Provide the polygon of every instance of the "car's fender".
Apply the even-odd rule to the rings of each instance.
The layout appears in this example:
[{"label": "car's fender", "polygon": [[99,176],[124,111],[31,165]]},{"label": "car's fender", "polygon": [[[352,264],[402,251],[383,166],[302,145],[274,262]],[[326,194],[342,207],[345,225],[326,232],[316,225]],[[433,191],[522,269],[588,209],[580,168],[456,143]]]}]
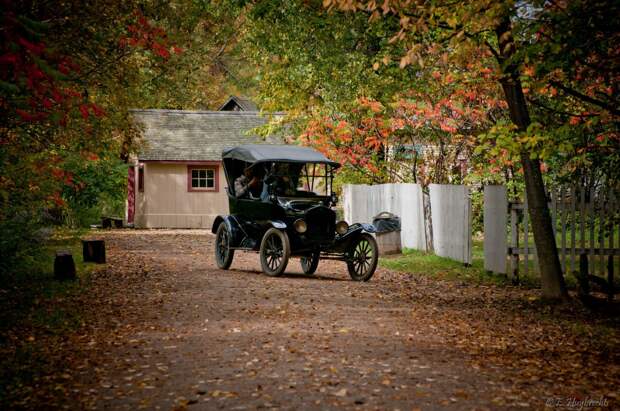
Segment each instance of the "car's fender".
[{"label": "car's fender", "polygon": [[227,215],[218,215],[213,222],[211,231],[214,235],[216,233],[219,226],[223,221],[228,227],[230,230],[230,223]]},{"label": "car's fender", "polygon": [[280,220],[269,220],[268,223],[272,226],[270,227],[276,228],[280,230],[285,230],[287,227],[286,223]]},{"label": "car's fender", "polygon": [[345,252],[351,242],[359,236],[364,233],[376,233],[376,228],[372,224],[362,223],[355,223],[348,227],[347,232],[341,235],[337,235],[334,242],[334,251],[341,252]]},{"label": "car's fender", "polygon": [[216,233],[218,228],[220,224],[226,224],[227,227],[232,236],[231,246],[237,246],[243,237],[243,233],[241,228],[237,220],[233,217],[229,215],[218,215],[215,219],[212,226],[212,233]]},{"label": "car's fender", "polygon": [[[376,229],[374,225],[365,223],[356,223],[363,228],[363,232],[370,233],[376,233]],[[355,223],[354,225],[356,225]]]}]

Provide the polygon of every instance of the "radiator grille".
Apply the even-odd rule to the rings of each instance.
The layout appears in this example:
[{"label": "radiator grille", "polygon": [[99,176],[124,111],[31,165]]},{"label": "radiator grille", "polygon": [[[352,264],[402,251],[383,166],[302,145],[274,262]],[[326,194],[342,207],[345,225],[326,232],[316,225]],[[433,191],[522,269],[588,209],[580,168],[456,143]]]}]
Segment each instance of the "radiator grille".
[{"label": "radiator grille", "polygon": [[334,237],[335,227],[335,212],[332,210],[324,206],[317,206],[307,211],[305,218],[308,228],[306,235],[313,238],[322,238],[329,239]]}]

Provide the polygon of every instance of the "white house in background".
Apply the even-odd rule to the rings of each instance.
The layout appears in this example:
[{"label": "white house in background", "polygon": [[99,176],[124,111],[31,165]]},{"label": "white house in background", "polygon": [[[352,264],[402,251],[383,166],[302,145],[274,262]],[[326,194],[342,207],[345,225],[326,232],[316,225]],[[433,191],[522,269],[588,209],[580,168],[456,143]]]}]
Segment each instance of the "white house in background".
[{"label": "white house in background", "polygon": [[[260,115],[253,103],[238,97],[231,97],[220,109],[229,111],[195,111],[150,109],[142,110],[132,110],[133,117],[143,128],[144,147],[133,157],[128,176],[127,223],[140,228],[210,228],[216,215],[228,213],[228,203],[225,187],[227,183],[221,165],[221,153],[224,148],[248,143],[281,144],[282,140],[276,137],[271,137],[265,140],[255,135],[248,135],[248,131],[267,123],[267,118]],[[254,111],[243,111],[252,107]]]}]

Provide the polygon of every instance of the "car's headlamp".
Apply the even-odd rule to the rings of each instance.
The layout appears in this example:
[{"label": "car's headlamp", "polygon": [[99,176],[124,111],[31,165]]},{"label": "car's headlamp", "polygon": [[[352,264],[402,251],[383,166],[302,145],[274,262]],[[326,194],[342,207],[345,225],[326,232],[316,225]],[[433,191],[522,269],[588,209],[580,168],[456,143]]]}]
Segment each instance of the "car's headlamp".
[{"label": "car's headlamp", "polygon": [[338,202],[338,197],[335,192],[334,194],[332,191],[330,198],[331,202],[331,204],[335,206]]},{"label": "car's headlamp", "polygon": [[294,223],[294,227],[297,232],[300,233],[305,233],[307,230],[307,226],[306,222],[302,219],[297,219]]},{"label": "car's headlamp", "polygon": [[345,221],[339,221],[336,225],[336,232],[341,235],[345,234],[347,231],[349,227],[348,223]]}]

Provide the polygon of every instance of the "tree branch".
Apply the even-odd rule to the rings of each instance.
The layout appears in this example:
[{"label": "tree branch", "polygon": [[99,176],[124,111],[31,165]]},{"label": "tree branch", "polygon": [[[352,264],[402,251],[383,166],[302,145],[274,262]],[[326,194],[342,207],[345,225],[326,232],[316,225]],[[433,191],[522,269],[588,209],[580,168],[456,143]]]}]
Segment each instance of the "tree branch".
[{"label": "tree branch", "polygon": [[579,118],[593,117],[597,115],[598,114],[576,114],[556,109],[555,109],[544,104],[538,100],[530,97],[528,97],[527,100],[530,103],[538,107],[539,107],[556,114],[568,116],[573,117],[581,117]]},{"label": "tree branch", "polygon": [[620,110],[604,102],[586,95],[580,92],[566,86],[557,81],[550,81],[550,84],[555,87],[574,97],[584,101],[602,108],[607,111],[616,116],[620,116]]}]

